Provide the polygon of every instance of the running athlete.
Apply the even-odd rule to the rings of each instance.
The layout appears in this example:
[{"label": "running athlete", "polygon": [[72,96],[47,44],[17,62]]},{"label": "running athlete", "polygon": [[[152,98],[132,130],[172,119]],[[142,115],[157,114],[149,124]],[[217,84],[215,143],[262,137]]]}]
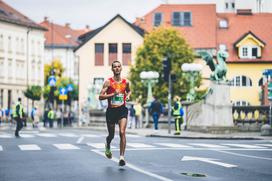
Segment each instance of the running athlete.
[{"label": "running athlete", "polygon": [[126,129],[127,121],[128,110],[125,105],[131,94],[129,83],[126,79],[122,79],[121,76],[122,67],[120,61],[114,61],[112,64],[112,70],[114,76],[106,80],[101,91],[99,96],[99,100],[103,100],[108,99],[108,107],[106,113],[106,118],[108,133],[106,140],[105,149],[105,154],[107,158],[112,159],[112,153],[110,147],[111,142],[114,137],[115,131],[115,124],[119,124],[120,147],[120,155],[119,166],[124,166],[126,163],[124,157],[125,150],[126,146],[126,137],[125,133]]}]

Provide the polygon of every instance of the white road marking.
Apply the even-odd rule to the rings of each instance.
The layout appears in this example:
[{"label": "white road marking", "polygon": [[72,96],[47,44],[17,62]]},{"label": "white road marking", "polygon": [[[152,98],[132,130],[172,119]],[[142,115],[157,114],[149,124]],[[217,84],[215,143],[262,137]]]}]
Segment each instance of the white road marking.
[{"label": "white road marking", "polygon": [[[124,166],[132,169],[136,171],[144,174],[157,179],[163,181],[174,181],[170,179],[156,174],[146,171],[136,166],[129,163],[126,163],[126,166]],[[104,157],[105,157],[104,153],[101,152],[97,150],[90,150],[92,151]],[[113,157],[112,158],[111,160],[117,163],[119,163],[119,160],[117,158]]]},{"label": "white road marking", "polygon": [[213,164],[221,166],[228,168],[238,167],[236,166],[238,165],[234,165],[230,164],[217,161],[214,161],[219,159],[208,158],[198,157],[185,156],[180,160],[183,161],[192,161],[197,160],[195,161],[200,161]]},{"label": "white road marking", "polygon": [[210,148],[227,148],[229,147],[214,144],[210,144],[198,143],[191,143],[190,145],[198,146]]},{"label": "white road marking", "polygon": [[173,148],[193,148],[190,146],[181,144],[169,143],[156,143],[156,145],[159,145]]},{"label": "white road marking", "polygon": [[53,144],[55,147],[61,150],[71,150],[80,149],[80,148],[71,144]]},{"label": "white road marking", "polygon": [[249,149],[256,148],[258,149],[265,148],[265,147],[258,146],[245,144],[244,144],[222,144],[224,145],[236,147],[245,148],[251,148]]},{"label": "white road marking", "polygon": [[84,137],[85,136],[81,136],[77,141],[76,143],[79,144],[83,141]]},{"label": "white road marking", "polygon": [[20,134],[19,132],[20,137],[25,138],[31,138],[36,137],[34,135],[26,134]]},{"label": "white road marking", "polygon": [[42,127],[37,128],[41,131],[47,130],[45,129],[47,128]]},{"label": "white road marking", "polygon": [[258,144],[256,145],[267,147],[272,147],[272,144]]},{"label": "white road marking", "polygon": [[140,138],[140,136],[138,135],[127,134],[126,137],[135,138]]},{"label": "white road marking", "polygon": [[71,133],[59,133],[58,135],[66,137],[80,137],[78,135]]},{"label": "white road marking", "polygon": [[[105,143],[87,143],[87,145],[98,149],[103,148],[105,148]],[[116,147],[111,145],[111,149],[115,149]]]},{"label": "white road marking", "polygon": [[29,144],[27,145],[18,145],[19,148],[23,151],[32,151],[41,150],[41,148],[37,145],[33,144]]},{"label": "white road marking", "polygon": [[152,148],[156,146],[154,146],[141,143],[127,143],[128,146],[135,148]]},{"label": "white road marking", "polygon": [[266,160],[270,160],[271,162],[272,158],[262,157],[255,156],[242,154],[230,152],[228,151],[219,150],[215,150],[215,151],[228,154],[239,156],[244,157],[253,158]]},{"label": "white road marking", "polygon": [[99,136],[91,134],[82,134],[81,136],[87,137],[90,138],[95,138],[99,137]]},{"label": "white road marking", "polygon": [[39,135],[37,136],[44,137],[57,137],[57,135],[49,133],[40,133],[36,135]]},{"label": "white road marking", "polygon": [[0,134],[0,138],[12,138],[14,137],[10,134]]},{"label": "white road marking", "polygon": [[0,144],[0,151],[3,151],[3,148]]}]

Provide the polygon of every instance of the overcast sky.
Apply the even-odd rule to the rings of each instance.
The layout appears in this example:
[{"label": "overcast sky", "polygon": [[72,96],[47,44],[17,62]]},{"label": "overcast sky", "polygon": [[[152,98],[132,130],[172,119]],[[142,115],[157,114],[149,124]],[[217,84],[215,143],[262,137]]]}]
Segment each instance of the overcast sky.
[{"label": "overcast sky", "polygon": [[168,0],[2,0],[31,19],[38,23],[42,21],[46,15],[49,19],[49,20],[61,25],[63,25],[67,22],[71,24],[71,27],[77,29],[81,29],[85,27],[85,25],[89,25],[92,30],[104,24],[117,14],[120,14],[126,19],[130,22],[134,22],[137,17],[143,16],[161,4],[164,4]]}]

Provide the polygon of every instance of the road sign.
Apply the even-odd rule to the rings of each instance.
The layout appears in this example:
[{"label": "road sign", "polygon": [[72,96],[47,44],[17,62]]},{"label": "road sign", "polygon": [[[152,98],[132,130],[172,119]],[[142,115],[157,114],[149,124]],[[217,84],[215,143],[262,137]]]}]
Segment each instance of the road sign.
[{"label": "road sign", "polygon": [[271,102],[272,100],[272,82],[269,82],[268,85],[268,98]]},{"label": "road sign", "polygon": [[59,89],[60,95],[67,95],[67,89],[63,87]]},{"label": "road sign", "polygon": [[234,165],[230,164],[217,161],[214,161],[219,159],[208,158],[198,157],[185,156],[180,160],[183,161],[192,161],[197,160],[195,161],[200,161],[208,163],[217,165],[229,168],[236,167],[238,166],[236,165]]},{"label": "road sign", "polygon": [[59,89],[59,94],[60,92],[59,99],[62,100],[67,100],[68,96],[67,95],[67,89],[62,87],[62,88]]},{"label": "road sign", "polygon": [[67,90],[70,92],[73,91],[73,84],[68,84],[67,86]]},{"label": "road sign", "polygon": [[56,78],[54,76],[50,76],[48,79],[48,84],[51,86],[55,86],[56,84]]}]

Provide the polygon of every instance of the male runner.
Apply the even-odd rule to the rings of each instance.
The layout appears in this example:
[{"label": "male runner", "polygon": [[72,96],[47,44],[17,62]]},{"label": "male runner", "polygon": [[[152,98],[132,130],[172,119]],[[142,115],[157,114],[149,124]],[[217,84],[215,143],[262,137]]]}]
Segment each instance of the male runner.
[{"label": "male runner", "polygon": [[115,131],[115,124],[119,124],[120,147],[120,155],[119,166],[124,166],[125,164],[124,154],[126,145],[126,137],[125,133],[126,129],[127,121],[128,110],[125,105],[130,96],[131,92],[129,87],[129,83],[126,79],[122,79],[121,76],[122,67],[120,61],[114,61],[112,64],[112,69],[114,76],[106,80],[101,91],[99,96],[99,100],[103,100],[108,99],[108,107],[106,113],[106,119],[107,123],[108,135],[106,139],[105,152],[106,157],[110,159],[112,158],[112,154],[110,148],[110,143],[114,137]]}]

